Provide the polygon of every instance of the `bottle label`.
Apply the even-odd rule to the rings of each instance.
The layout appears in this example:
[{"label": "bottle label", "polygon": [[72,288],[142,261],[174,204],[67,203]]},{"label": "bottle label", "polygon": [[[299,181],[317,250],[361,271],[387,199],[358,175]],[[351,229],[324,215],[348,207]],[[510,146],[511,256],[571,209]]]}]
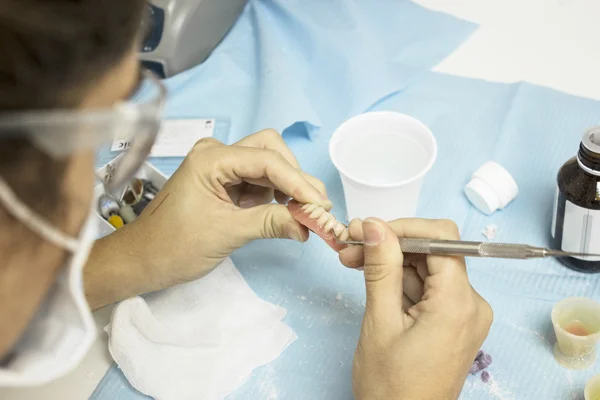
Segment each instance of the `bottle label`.
[{"label": "bottle label", "polygon": [[[564,251],[590,253],[600,253],[600,210],[592,210],[581,207],[574,204],[566,200],[564,210],[564,217],[562,226],[562,236],[561,249]],[[553,225],[553,237],[556,231],[556,221],[558,212],[558,195],[555,204],[555,209]],[[600,257],[574,257],[586,261],[600,261]],[[557,229],[561,229],[560,225]]]},{"label": "bottle label", "polygon": [[558,209],[558,205],[560,192],[559,191],[558,185],[557,184],[555,194],[553,212],[553,218],[551,228],[551,232],[552,238],[556,238],[556,228]]}]

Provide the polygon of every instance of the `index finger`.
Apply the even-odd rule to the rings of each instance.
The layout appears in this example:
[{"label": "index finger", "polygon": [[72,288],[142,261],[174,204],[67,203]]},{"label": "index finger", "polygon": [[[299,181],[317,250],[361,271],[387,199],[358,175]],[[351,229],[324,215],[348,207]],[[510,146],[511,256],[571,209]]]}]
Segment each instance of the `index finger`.
[{"label": "index finger", "polygon": [[281,154],[286,160],[296,168],[300,169],[300,165],[292,151],[289,148],[279,133],[272,129],[265,129],[242,139],[235,143],[234,146],[241,146],[275,150]]},{"label": "index finger", "polygon": [[280,191],[302,203],[312,203],[330,209],[331,202],[305,179],[300,170],[296,168],[282,155],[274,150],[246,147],[229,146],[217,158],[218,170],[223,174],[225,179],[231,181],[242,180],[261,185],[266,185]]},{"label": "index finger", "polygon": [[[246,137],[235,143],[234,146],[241,146],[268,149],[276,151],[282,155],[287,161],[297,169],[301,170],[299,162],[291,150],[278,132],[272,129],[267,129]],[[302,171],[301,172],[305,179],[310,183],[326,197],[328,197],[325,185],[318,179]]]}]

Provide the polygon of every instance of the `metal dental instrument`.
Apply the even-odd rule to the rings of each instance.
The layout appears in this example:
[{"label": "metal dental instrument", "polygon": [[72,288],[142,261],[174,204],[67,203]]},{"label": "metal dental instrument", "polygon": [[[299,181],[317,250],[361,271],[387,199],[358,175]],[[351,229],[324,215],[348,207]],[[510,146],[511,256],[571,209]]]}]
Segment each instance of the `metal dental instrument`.
[{"label": "metal dental instrument", "polygon": [[[523,244],[517,244],[486,242],[480,242],[424,239],[408,238],[398,238],[401,248],[404,253],[431,255],[460,256],[517,259],[542,258],[547,257],[587,256],[600,257],[600,254],[577,253],[532,246]],[[357,241],[344,241],[338,240],[338,243],[350,245],[363,245],[365,242]]]},{"label": "metal dental instrument", "polygon": [[111,196],[106,194],[101,194],[98,199],[98,210],[101,215],[107,220],[112,214],[118,214],[121,206],[118,201]]}]

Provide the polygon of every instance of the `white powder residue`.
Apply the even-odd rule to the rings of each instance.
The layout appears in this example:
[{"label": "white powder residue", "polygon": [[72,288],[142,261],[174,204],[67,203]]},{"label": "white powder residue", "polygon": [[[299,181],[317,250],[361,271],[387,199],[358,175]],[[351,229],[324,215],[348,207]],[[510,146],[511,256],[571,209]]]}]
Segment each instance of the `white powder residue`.
[{"label": "white powder residue", "polygon": [[[500,387],[500,386],[493,376],[492,375],[487,383],[482,382],[478,377],[470,377],[466,380],[461,394],[460,399],[479,400],[485,399],[508,400],[515,400],[514,394],[506,389]],[[481,394],[486,393],[484,397]]]},{"label": "white powder residue", "polygon": [[336,300],[338,300],[338,301],[342,299],[343,297],[342,293],[340,292],[338,292],[336,296]]},{"label": "white powder residue", "polygon": [[574,384],[573,377],[570,371],[567,371],[566,373],[568,386],[569,390],[569,400],[577,400],[578,398],[578,394],[576,390],[574,390]]},{"label": "white powder residue", "polygon": [[514,329],[527,334],[530,335],[534,336],[539,340],[548,345],[552,344],[551,343],[551,342],[545,335],[538,331],[520,326],[509,320],[505,320],[506,323]]},{"label": "white powder residue", "polygon": [[489,240],[493,240],[496,236],[497,231],[498,229],[497,225],[493,224],[489,224],[491,225],[486,226],[484,230],[482,232],[483,236],[484,236]]},{"label": "white powder residue", "polygon": [[489,382],[487,383],[490,387],[489,388],[489,394],[495,398],[499,400],[514,400],[514,395],[511,393],[505,390],[501,389],[495,379],[491,375]]},{"label": "white powder residue", "polygon": [[278,392],[275,388],[271,388],[268,394],[267,400],[277,400],[278,398]]},{"label": "white powder residue", "polygon": [[261,395],[266,395],[265,400],[279,400],[279,392],[275,384],[275,372],[273,367],[269,363],[265,367],[265,376],[260,378],[259,389]]}]

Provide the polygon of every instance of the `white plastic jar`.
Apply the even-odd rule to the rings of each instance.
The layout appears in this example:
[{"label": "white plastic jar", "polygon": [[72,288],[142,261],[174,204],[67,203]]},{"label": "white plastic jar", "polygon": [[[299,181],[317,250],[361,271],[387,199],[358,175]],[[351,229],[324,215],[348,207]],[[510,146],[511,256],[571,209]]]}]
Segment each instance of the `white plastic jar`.
[{"label": "white plastic jar", "polygon": [[509,172],[499,164],[493,161],[487,161],[478,169],[474,173],[470,181],[465,187],[464,192],[469,201],[479,210],[483,213],[489,215],[500,209],[505,207],[518,195],[518,185]]}]

